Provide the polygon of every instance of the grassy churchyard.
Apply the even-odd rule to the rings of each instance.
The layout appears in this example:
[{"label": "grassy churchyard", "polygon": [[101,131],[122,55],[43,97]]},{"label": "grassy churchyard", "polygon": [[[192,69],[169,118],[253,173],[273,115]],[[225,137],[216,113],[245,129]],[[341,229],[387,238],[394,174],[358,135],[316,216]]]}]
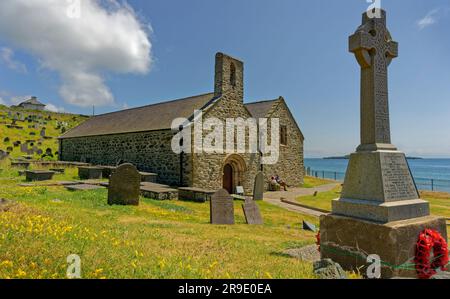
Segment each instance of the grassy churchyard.
[{"label": "grassy churchyard", "polygon": [[[67,256],[74,254],[81,256],[82,278],[314,278],[312,263],[301,261],[283,254],[285,249],[297,248],[315,243],[315,234],[301,230],[302,219],[318,225],[318,219],[291,212],[264,202],[259,203],[265,224],[261,226],[246,226],[240,200],[235,202],[236,226],[218,226],[209,224],[209,203],[197,203],[177,201],[157,201],[141,198],[140,206],[107,206],[107,190],[69,192],[63,187],[21,187],[17,185],[25,182],[24,177],[19,177],[17,169],[11,169],[4,161],[0,178],[0,198],[10,199],[16,203],[10,210],[0,213],[0,278],[66,278]],[[54,181],[76,180],[77,170],[68,168],[65,174],[55,175]]]}]

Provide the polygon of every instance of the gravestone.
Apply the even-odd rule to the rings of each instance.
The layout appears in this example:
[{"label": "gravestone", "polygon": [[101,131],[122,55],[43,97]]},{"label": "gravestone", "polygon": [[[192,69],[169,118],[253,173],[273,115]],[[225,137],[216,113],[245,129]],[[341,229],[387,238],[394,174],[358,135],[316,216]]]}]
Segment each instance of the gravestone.
[{"label": "gravestone", "polygon": [[8,155],[5,151],[1,150],[0,151],[0,160],[2,160],[6,158],[7,156],[8,158]]},{"label": "gravestone", "polygon": [[103,169],[99,167],[83,166],[79,166],[78,169],[78,175],[81,180],[100,179],[102,179],[102,173]]},{"label": "gravestone", "polygon": [[253,200],[263,200],[264,192],[264,179],[265,181],[264,173],[262,172],[258,172],[255,178],[253,194]]},{"label": "gravestone", "polygon": [[426,228],[437,230],[446,240],[447,236],[445,219],[430,216],[429,202],[421,200],[405,156],[391,142],[388,102],[388,68],[393,58],[398,57],[398,43],[394,42],[386,26],[386,11],[378,10],[380,17],[371,17],[364,12],[362,24],[349,39],[350,52],[354,53],[361,69],[361,144],[355,153],[351,155],[342,191],[341,198],[332,201],[332,214],[321,216],[320,225],[321,255],[323,259],[330,258],[347,270],[359,270],[363,274],[368,266],[367,255],[377,254],[383,262],[381,269],[382,278],[397,277],[417,277],[416,271],[404,266],[414,260],[416,245],[420,233]]},{"label": "gravestone", "polygon": [[43,137],[47,136],[46,135],[46,128],[42,128],[40,132],[40,136]]},{"label": "gravestone", "polygon": [[28,153],[28,144],[25,143],[20,145],[20,149],[22,153]]},{"label": "gravestone", "polygon": [[141,177],[138,171],[134,165],[130,164],[122,164],[113,171],[110,177],[109,185],[108,190],[108,205],[139,205],[140,187]]},{"label": "gravestone", "polygon": [[250,200],[246,200],[244,204],[242,205],[247,224],[252,225],[261,225],[263,224],[263,220],[258,206],[254,200],[248,199]]},{"label": "gravestone", "polygon": [[36,170],[32,171],[26,171],[25,173],[27,182],[28,181],[42,181],[51,180],[53,177],[55,173],[56,172],[50,171],[39,170]]},{"label": "gravestone", "polygon": [[220,189],[211,197],[210,204],[210,224],[227,225],[232,225],[235,223],[234,216],[234,202],[232,198],[228,192],[224,189]]},{"label": "gravestone", "polygon": [[77,184],[75,185],[68,185],[64,186],[67,190],[72,191],[88,191],[100,189],[104,189],[104,187],[96,185],[82,184]]}]

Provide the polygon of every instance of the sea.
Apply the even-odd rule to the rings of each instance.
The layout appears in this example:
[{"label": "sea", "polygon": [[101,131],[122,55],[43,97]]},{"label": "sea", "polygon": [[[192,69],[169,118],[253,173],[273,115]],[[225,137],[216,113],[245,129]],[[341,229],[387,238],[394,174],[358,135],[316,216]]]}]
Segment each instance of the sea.
[{"label": "sea", "polygon": [[[418,189],[423,190],[450,192],[450,159],[408,159],[408,163],[409,165]],[[348,165],[348,159],[305,159],[305,167],[310,169],[310,174],[314,176],[343,181],[345,177],[345,173]]]}]

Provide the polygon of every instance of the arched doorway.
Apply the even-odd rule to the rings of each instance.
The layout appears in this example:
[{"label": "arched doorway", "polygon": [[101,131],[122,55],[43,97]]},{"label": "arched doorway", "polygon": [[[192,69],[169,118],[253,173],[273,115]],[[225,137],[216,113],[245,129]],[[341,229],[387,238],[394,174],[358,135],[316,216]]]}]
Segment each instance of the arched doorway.
[{"label": "arched doorway", "polygon": [[224,167],[223,182],[223,188],[229,192],[231,195],[233,192],[233,169],[231,165],[230,164],[226,164]]},{"label": "arched doorway", "polygon": [[246,164],[243,158],[240,155],[235,154],[228,156],[224,162],[223,171],[223,188],[229,192],[230,194],[234,194],[237,186],[242,186],[245,179]]}]

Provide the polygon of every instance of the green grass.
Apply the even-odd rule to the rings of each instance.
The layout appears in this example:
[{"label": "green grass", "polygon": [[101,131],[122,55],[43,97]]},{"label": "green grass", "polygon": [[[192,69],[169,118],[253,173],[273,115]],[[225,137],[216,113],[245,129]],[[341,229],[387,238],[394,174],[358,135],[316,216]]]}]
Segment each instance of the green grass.
[{"label": "green grass", "polygon": [[304,196],[297,198],[296,200],[300,203],[307,206],[317,208],[328,211],[331,211],[331,202],[332,200],[340,197],[340,195],[341,187],[339,186],[330,191],[324,192],[318,192],[317,196],[312,195]]},{"label": "green grass", "polygon": [[[0,174],[0,197],[18,202],[10,211],[0,213],[0,278],[65,278],[67,266],[66,259],[69,254],[78,254],[81,258],[83,278],[314,278],[311,263],[301,261],[282,255],[283,250],[315,243],[315,234],[301,230],[301,220],[306,220],[318,225],[318,219],[290,212],[264,202],[259,203],[265,224],[261,226],[250,226],[245,224],[240,201],[235,203],[236,226],[218,226],[209,224],[209,204],[176,201],[164,202],[141,198],[140,207],[107,206],[107,190],[70,192],[61,187],[17,187],[24,179],[17,176],[17,171],[3,165],[4,170]],[[54,179],[69,180],[76,178],[76,170],[70,170],[64,175],[58,175]]]},{"label": "green grass", "polygon": [[[67,125],[66,130],[70,129],[74,127],[87,119],[86,117],[78,115],[48,112],[49,111],[30,111],[17,108],[11,108],[0,105],[0,149],[6,152],[8,147],[12,147],[13,151],[10,153],[10,157],[17,158],[27,154],[20,151],[20,147],[14,147],[13,144],[16,140],[24,143],[28,140],[36,140],[34,144],[45,153],[46,149],[50,148],[54,154],[58,149],[58,142],[57,137],[62,135],[61,128],[57,129],[58,123],[66,123]],[[22,129],[13,129],[7,128],[7,124],[11,124],[15,113],[20,113],[25,117],[32,115],[42,116],[42,124],[38,124],[33,122],[23,121],[18,120],[15,124],[24,128]],[[44,126],[46,129],[46,136],[53,137],[52,139],[43,139],[40,146],[38,142],[41,137],[40,132]],[[27,127],[30,125],[34,125],[38,125],[37,129]],[[32,158],[37,159],[42,158],[36,154]],[[9,137],[9,142],[4,142],[5,137]],[[12,113],[11,117],[8,116],[8,112]],[[31,132],[35,132],[34,136],[30,135]],[[51,120],[46,119],[50,116]]]},{"label": "green grass", "polygon": [[336,183],[336,181],[325,179],[318,178],[307,176],[304,179],[304,184],[300,187],[305,188],[312,188],[328,184]]}]

